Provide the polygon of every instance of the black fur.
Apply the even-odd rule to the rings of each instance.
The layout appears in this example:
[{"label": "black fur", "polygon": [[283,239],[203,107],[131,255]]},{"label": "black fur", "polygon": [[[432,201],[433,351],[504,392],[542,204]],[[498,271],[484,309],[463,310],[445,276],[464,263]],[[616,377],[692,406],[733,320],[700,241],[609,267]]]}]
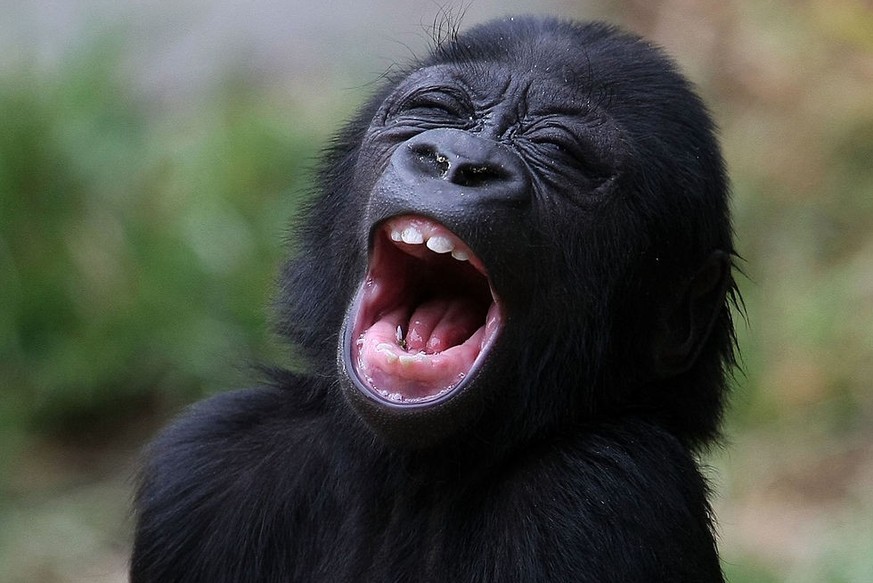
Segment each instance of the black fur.
[{"label": "black fur", "polygon": [[[731,230],[723,165],[707,111],[668,59],[646,42],[602,24],[582,25],[547,19],[516,18],[495,21],[441,41],[430,56],[393,76],[338,136],[324,158],[319,191],[299,228],[300,251],[282,273],[280,329],[309,361],[308,373],[274,372],[270,383],[255,389],[224,394],[194,406],[149,447],[136,502],[137,526],[131,569],[132,582],[349,582],[722,581],[705,487],[694,454],[717,437],[728,367],[733,364]],[[396,405],[372,395],[352,370],[354,303],[380,224],[397,215],[427,216],[449,228],[473,250],[486,267],[502,313],[501,329],[482,361],[444,401]],[[488,151],[473,169],[486,178],[447,179],[440,153],[461,151],[472,157],[480,146]]]}]

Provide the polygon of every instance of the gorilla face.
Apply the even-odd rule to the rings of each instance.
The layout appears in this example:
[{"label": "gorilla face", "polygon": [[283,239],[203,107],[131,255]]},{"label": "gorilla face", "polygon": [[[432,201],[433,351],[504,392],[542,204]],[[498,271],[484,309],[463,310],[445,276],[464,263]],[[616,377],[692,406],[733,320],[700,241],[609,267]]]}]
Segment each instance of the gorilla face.
[{"label": "gorilla face", "polygon": [[353,407],[378,434],[404,444],[429,445],[469,429],[488,415],[518,416],[523,409],[526,425],[553,424],[631,405],[661,407],[655,384],[693,369],[717,319],[723,321],[709,361],[721,361],[730,331],[724,322],[731,247],[723,170],[706,111],[665,57],[645,43],[601,25],[554,24],[544,31],[536,29],[541,21],[503,21],[477,28],[438,48],[431,57],[380,94],[370,109],[376,113],[348,150],[353,174],[349,197],[364,199],[335,210],[352,233],[334,234],[359,247],[348,254],[358,281],[342,324],[338,351],[342,388]]}]

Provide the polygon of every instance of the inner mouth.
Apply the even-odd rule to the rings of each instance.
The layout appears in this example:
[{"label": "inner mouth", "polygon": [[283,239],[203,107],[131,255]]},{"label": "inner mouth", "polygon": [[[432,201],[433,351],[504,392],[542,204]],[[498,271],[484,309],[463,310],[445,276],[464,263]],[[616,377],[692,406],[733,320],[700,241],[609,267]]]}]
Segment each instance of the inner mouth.
[{"label": "inner mouth", "polygon": [[453,392],[476,370],[500,328],[501,313],[483,264],[463,241],[442,225],[424,217],[402,216],[385,221],[375,232],[369,268],[353,310],[351,361],[359,380],[376,396],[393,403],[419,403],[433,400]]}]

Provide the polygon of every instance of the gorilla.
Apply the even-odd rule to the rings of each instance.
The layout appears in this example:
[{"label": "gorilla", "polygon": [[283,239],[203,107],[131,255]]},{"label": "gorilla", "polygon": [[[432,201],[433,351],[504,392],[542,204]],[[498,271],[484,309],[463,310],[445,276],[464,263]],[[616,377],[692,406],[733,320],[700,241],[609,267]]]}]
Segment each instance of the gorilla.
[{"label": "gorilla", "polygon": [[296,225],[297,250],[281,271],[276,327],[306,363],[304,371],[269,369],[259,387],[217,395],[194,406],[156,439],[145,453],[135,503],[136,524],[131,566],[132,583],[313,582],[723,582],[705,478],[696,457],[717,439],[735,347],[731,309],[738,296],[732,275],[734,253],[724,166],[709,113],[688,83],[658,47],[606,24],[515,16],[444,35],[426,57],[392,74],[325,150],[313,198]]}]

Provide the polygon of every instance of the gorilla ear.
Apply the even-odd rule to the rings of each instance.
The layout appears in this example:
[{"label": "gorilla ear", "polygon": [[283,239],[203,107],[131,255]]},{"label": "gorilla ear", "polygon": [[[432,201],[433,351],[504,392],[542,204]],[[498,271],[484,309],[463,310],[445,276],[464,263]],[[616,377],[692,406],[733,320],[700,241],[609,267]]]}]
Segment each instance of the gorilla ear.
[{"label": "gorilla ear", "polygon": [[706,341],[719,314],[723,307],[730,284],[731,263],[728,253],[718,250],[712,253],[689,281],[677,293],[678,302],[672,305],[671,309],[663,314],[659,333],[655,340],[654,355],[655,375],[661,378],[672,376],[685,372],[692,366]]}]

